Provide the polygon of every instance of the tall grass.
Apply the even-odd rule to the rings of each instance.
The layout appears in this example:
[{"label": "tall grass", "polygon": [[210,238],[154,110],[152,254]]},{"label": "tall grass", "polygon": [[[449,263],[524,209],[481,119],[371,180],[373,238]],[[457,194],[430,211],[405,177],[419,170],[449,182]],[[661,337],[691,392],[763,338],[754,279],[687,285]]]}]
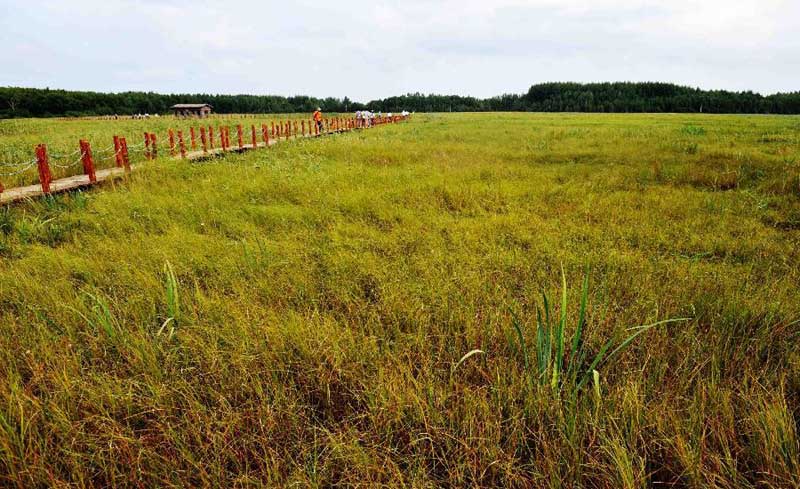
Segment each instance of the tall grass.
[{"label": "tall grass", "polygon": [[560,316],[556,322],[553,318],[553,311],[546,292],[542,292],[542,309],[537,305],[533,362],[530,355],[524,331],[528,329],[522,322],[516,312],[512,311],[512,324],[517,336],[525,367],[532,383],[549,386],[558,397],[563,392],[573,399],[578,395],[590,380],[595,379],[595,388],[599,390],[599,374],[597,370],[609,364],[638,337],[656,326],[688,320],[687,318],[664,320],[649,324],[627,328],[628,336],[619,339],[613,338],[606,341],[595,354],[590,353],[585,341],[585,331],[587,323],[587,306],[589,295],[589,271],[585,273],[582,285],[578,317],[570,338],[568,319],[568,293],[566,277],[562,266],[561,275],[562,282]]}]

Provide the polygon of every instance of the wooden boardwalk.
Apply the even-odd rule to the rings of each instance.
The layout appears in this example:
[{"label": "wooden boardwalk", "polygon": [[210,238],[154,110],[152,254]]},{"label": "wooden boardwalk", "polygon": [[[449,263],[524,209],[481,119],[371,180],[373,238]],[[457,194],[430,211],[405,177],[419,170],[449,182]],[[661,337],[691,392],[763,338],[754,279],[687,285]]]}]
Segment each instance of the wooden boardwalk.
[{"label": "wooden boardwalk", "polygon": [[[95,171],[96,180],[94,184],[90,183],[88,175],[82,174],[54,180],[50,183],[50,194],[60,193],[101,183],[125,176],[124,168],[115,167]],[[8,204],[45,195],[40,184],[26,186],[7,189],[0,193],[0,205]],[[185,159],[190,161],[222,156],[229,153],[243,152],[266,147],[266,143],[256,143],[255,149],[252,144],[244,144],[240,149],[237,144],[225,151],[221,148],[210,149],[206,151],[197,151],[187,152]],[[297,139],[320,137],[345,132],[349,132],[356,129],[332,131],[319,135],[293,136],[289,141]],[[285,139],[269,139],[269,146],[288,141]],[[179,155],[170,159],[177,160],[182,159]],[[135,170],[137,165],[130,165],[131,171]]]},{"label": "wooden boardwalk", "polygon": [[[0,193],[0,204],[7,204],[44,195],[40,184],[28,185],[30,186],[12,188]],[[89,180],[89,175],[82,174],[54,180],[50,183],[50,194],[63,192],[92,185]],[[124,168],[113,168],[96,170],[96,183],[120,177],[125,174]],[[131,169],[134,170],[134,165],[131,165]]]}]

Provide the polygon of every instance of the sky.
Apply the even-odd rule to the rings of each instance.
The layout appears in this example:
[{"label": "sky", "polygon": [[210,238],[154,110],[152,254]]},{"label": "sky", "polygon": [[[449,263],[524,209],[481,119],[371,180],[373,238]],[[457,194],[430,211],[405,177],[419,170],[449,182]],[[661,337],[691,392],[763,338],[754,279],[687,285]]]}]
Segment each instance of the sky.
[{"label": "sky", "polygon": [[800,90],[800,0],[397,0],[193,1],[121,0],[0,0],[0,85],[118,92],[131,90],[167,93],[196,93],[302,95],[345,97],[361,101],[414,92],[468,95],[484,98],[505,93],[525,93],[531,84],[552,81],[663,81],[707,89],[750,90],[765,94]]}]

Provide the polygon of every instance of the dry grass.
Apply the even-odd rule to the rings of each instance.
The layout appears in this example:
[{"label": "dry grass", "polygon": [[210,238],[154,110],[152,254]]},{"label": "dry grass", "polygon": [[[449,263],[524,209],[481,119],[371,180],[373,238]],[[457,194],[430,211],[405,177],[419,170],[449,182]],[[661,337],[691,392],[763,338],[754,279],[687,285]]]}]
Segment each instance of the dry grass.
[{"label": "dry grass", "polygon": [[[761,117],[485,114],[417,116],[412,123],[288,145],[199,164],[160,159],[122,183],[0,210],[0,479],[11,487],[121,486],[308,486],[691,487],[799,487],[800,299],[800,190],[797,186],[797,117]],[[687,316],[690,321],[660,325],[640,336],[576,390],[568,375],[538,383],[537,314],[543,292],[559,299],[549,306],[556,322],[565,313],[563,372],[588,373],[589,362],[573,361],[571,344],[581,314],[582,278],[591,270],[580,347],[592,359],[609,339],[624,340],[631,326]],[[561,302],[561,266],[567,283],[566,309]],[[528,353],[521,350],[514,316]]]}]

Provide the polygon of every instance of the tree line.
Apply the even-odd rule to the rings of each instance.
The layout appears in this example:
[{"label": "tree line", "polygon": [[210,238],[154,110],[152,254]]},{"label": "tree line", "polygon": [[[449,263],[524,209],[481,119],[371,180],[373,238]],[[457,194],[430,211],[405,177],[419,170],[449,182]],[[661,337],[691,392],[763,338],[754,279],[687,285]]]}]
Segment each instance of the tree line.
[{"label": "tree line", "polygon": [[417,93],[375,100],[363,103],[344,98],[318,98],[307,96],[184,94],[160,94],[152,92],[107,93],[12,87],[0,87],[0,118],[107,115],[166,114],[171,106],[178,103],[210,103],[216,113],[277,113],[310,112],[319,106],[326,112],[348,112],[365,109],[387,112],[411,111],[428,112],[532,111],[539,112],[639,112],[800,114],[800,92],[782,93],[766,96],[749,91],[735,92],[694,88],[665,83],[636,83],[630,82],[581,84],[560,82],[533,85],[525,94],[507,94],[485,99],[466,96],[425,94]]}]

